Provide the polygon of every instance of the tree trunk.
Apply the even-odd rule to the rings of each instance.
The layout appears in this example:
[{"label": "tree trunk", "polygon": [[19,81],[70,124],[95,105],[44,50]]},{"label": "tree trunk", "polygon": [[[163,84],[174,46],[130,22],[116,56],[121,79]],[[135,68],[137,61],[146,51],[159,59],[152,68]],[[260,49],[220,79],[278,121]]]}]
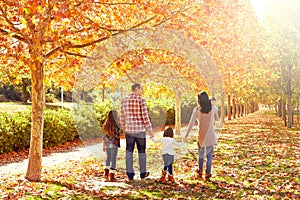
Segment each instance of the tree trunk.
[{"label": "tree trunk", "polygon": [[299,123],[299,96],[297,99],[297,123]]},{"label": "tree trunk", "polygon": [[43,126],[44,122],[43,118],[44,104],[44,94],[43,79],[44,73],[42,63],[36,60],[35,67],[31,72],[32,84],[32,117],[31,136],[29,154],[28,167],[25,179],[32,181],[41,181],[42,161],[43,137]]},{"label": "tree trunk", "polygon": [[180,103],[181,105],[180,98],[180,93],[175,92],[175,131],[176,135],[180,135],[181,121],[181,107]]},{"label": "tree trunk", "polygon": [[227,112],[227,116],[228,120],[231,120],[231,102],[230,104],[231,98],[229,93],[227,97],[228,97],[228,98],[227,102],[228,100],[227,105],[228,103]]},{"label": "tree trunk", "polygon": [[221,102],[221,120],[224,125],[225,123],[225,97],[223,92],[222,91]]},{"label": "tree trunk", "polygon": [[284,125],[287,126],[286,113],[286,101],[285,97],[282,101],[282,120],[284,121]]},{"label": "tree trunk", "polygon": [[288,128],[292,128],[293,120],[293,110],[292,99],[292,95],[293,95],[291,82],[292,82],[290,74],[291,74],[291,67],[289,64],[288,71],[288,75],[289,75],[287,79],[288,79],[287,82],[287,100],[288,106],[287,104],[288,108],[288,125],[287,123]]},{"label": "tree trunk", "polygon": [[278,117],[282,117],[283,116],[282,112],[283,114],[282,109],[282,100],[281,98],[278,102]]},{"label": "tree trunk", "polygon": [[22,78],[22,98],[23,98],[22,100],[23,104],[26,104],[27,102],[30,98],[30,94],[27,90],[27,88],[29,85],[30,80],[27,78]]},{"label": "tree trunk", "polygon": [[287,126],[288,128],[292,128],[293,111],[292,98],[292,92],[290,91],[287,96],[288,103],[287,108],[288,106],[288,122]]},{"label": "tree trunk", "polygon": [[102,91],[102,102],[104,102],[105,98],[105,84],[103,84]]},{"label": "tree trunk", "polygon": [[236,102],[234,96],[232,99],[232,102],[233,114],[232,114],[234,119],[236,119]]},{"label": "tree trunk", "polygon": [[241,102],[240,106],[239,111],[240,109],[240,116],[242,117],[244,115],[243,110],[243,104]]}]

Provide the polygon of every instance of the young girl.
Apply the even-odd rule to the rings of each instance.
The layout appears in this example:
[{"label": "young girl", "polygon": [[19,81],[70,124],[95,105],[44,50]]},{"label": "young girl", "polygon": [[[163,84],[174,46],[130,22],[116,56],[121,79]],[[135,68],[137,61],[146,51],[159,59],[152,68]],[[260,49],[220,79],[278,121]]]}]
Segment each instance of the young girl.
[{"label": "young girl", "polygon": [[169,181],[174,182],[173,171],[172,165],[174,161],[174,145],[178,146],[179,147],[184,145],[184,142],[178,143],[173,137],[174,135],[173,130],[171,127],[167,127],[164,132],[163,137],[164,138],[156,139],[152,137],[151,138],[154,142],[158,142],[162,143],[162,154],[164,165],[162,172],[161,178],[159,179],[163,182],[166,182],[166,178],[165,177],[167,173],[167,169],[169,173],[168,178]]},{"label": "young girl", "polygon": [[[116,181],[115,176],[114,177],[116,170],[116,159],[118,151],[118,149],[120,146],[120,130],[119,125],[117,122],[118,116],[117,111],[113,110],[109,111],[108,116],[103,126],[104,133],[103,137],[104,141],[103,148],[104,153],[106,150],[106,155],[107,155],[105,167],[104,172],[104,178],[107,179],[109,178],[109,181]],[[109,170],[111,170],[110,174]]]}]

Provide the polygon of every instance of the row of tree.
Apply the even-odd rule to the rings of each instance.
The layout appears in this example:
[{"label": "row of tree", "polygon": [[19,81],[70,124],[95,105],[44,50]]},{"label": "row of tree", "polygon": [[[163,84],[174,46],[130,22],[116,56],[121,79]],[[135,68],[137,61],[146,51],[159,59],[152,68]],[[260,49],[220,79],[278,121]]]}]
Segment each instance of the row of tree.
[{"label": "row of tree", "polygon": [[[65,1],[47,0],[1,0],[0,5],[0,60],[2,71],[0,76],[2,82],[11,81],[15,84],[21,83],[24,78],[31,80],[32,120],[31,139],[28,169],[25,177],[29,180],[37,181],[41,179],[44,96],[44,89],[46,85],[62,86],[66,89],[89,90],[88,86],[113,89],[122,86],[127,82],[141,81],[154,83],[159,81],[166,89],[160,91],[173,95],[177,100],[186,91],[198,92],[202,89],[209,89],[211,94],[221,100],[223,117],[225,112],[225,99],[229,108],[246,108],[260,101],[266,104],[274,104],[281,98],[283,103],[288,98],[289,117],[293,109],[292,102],[299,89],[296,78],[299,73],[299,26],[296,14],[299,10],[299,4],[294,0],[290,0],[292,4],[285,4],[279,9],[286,8],[290,12],[270,12],[270,19],[260,23],[254,12],[252,5],[248,0],[220,1],[207,0],[203,1],[161,1],[157,0],[133,1],[125,1],[88,0],[84,1],[76,0]],[[134,41],[134,37],[142,39]],[[272,6],[276,10],[275,2]]]}]

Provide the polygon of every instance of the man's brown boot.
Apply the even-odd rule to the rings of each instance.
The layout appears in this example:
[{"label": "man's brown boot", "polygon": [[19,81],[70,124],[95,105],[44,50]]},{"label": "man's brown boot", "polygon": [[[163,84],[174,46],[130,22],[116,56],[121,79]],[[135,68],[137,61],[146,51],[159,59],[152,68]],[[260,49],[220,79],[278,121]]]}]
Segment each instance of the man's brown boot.
[{"label": "man's brown boot", "polygon": [[211,175],[212,174],[208,174],[206,173],[205,177],[205,181],[210,181]]},{"label": "man's brown boot", "polygon": [[197,169],[196,172],[196,178],[201,179],[202,177],[202,173],[203,169],[201,168],[199,169]]}]

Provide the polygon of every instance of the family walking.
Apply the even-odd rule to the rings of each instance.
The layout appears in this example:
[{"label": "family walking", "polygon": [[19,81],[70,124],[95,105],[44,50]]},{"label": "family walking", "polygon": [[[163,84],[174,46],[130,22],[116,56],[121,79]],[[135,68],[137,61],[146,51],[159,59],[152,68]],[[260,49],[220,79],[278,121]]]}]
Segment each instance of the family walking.
[{"label": "family walking", "polygon": [[148,132],[153,142],[157,142],[162,144],[162,151],[163,165],[160,179],[162,183],[168,181],[174,182],[173,172],[174,152],[174,146],[180,147],[184,145],[193,126],[198,122],[198,161],[197,178],[202,178],[202,174],[204,161],[204,157],[206,156],[206,161],[205,180],[209,180],[211,176],[212,161],[214,146],[217,142],[214,129],[214,121],[219,119],[217,109],[211,101],[205,91],[198,94],[198,106],[194,108],[187,130],[184,140],[179,143],[173,138],[174,134],[172,127],[167,127],[164,132],[162,137],[158,139],[154,138],[154,134],[151,122],[149,118],[145,99],[142,98],[143,92],[143,87],[139,84],[134,84],[132,87],[132,93],[123,99],[121,103],[120,120],[115,110],[111,110],[103,126],[104,134],[103,138],[104,140],[103,150],[106,151],[106,159],[104,171],[104,177],[110,181],[116,181],[114,174],[116,171],[116,160],[118,149],[120,146],[120,130],[124,130],[126,141],[126,174],[129,181],[134,180],[135,173],[133,165],[134,149],[136,144],[138,153],[139,171],[140,179],[144,179],[150,175],[150,171],[147,171],[146,142],[146,132]]}]

